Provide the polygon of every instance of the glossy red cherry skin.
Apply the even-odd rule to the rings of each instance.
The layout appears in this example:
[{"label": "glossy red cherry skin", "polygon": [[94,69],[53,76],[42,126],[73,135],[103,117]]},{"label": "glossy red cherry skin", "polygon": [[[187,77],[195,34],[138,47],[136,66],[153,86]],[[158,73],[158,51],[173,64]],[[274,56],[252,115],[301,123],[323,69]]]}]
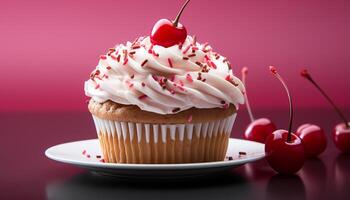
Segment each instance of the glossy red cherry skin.
[{"label": "glossy red cherry skin", "polygon": [[303,124],[297,129],[296,134],[298,136],[302,139],[303,147],[304,145],[305,156],[309,158],[314,157],[316,157],[322,153],[326,149],[327,145],[327,140],[324,132],[323,129],[316,125],[312,124]]},{"label": "glossy red cherry skin", "polygon": [[187,36],[187,31],[185,27],[181,24],[179,22],[176,28],[171,21],[167,19],[160,19],[154,26],[151,33],[150,40],[151,38],[151,43],[155,45],[159,45],[167,48],[177,44],[183,43],[185,40]]},{"label": "glossy red cherry skin", "polygon": [[296,135],[292,133],[292,137],[290,142],[287,142],[288,131],[284,130],[275,130],[272,134],[268,136],[265,142],[265,150],[266,158],[271,167],[276,171],[280,173],[287,174],[292,174],[296,172],[301,169],[304,163],[305,159],[304,148],[301,139]]},{"label": "glossy red cherry skin", "polygon": [[245,129],[244,137],[245,139],[262,143],[265,143],[267,137],[273,133],[276,129],[276,127],[274,123],[270,120],[266,118],[262,118],[255,120],[249,124],[246,130]]},{"label": "glossy red cherry skin", "polygon": [[341,123],[337,125],[336,125],[333,131],[332,137],[333,135],[333,141],[336,147],[341,151],[348,154],[350,153],[350,128],[346,127],[345,123]]}]

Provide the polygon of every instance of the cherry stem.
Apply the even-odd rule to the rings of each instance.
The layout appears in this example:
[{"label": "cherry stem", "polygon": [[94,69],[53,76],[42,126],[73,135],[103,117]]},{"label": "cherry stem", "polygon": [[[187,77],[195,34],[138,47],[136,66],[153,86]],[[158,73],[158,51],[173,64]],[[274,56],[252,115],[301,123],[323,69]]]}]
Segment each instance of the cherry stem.
[{"label": "cherry stem", "polygon": [[332,100],[325,92],[313,79],[306,69],[305,69],[301,71],[301,76],[305,78],[311,82],[320,92],[328,101],[333,107],[334,109],[342,119],[344,122],[347,128],[350,128],[350,124],[347,122],[349,122],[345,116],[341,111],[335,104]]},{"label": "cherry stem", "polygon": [[289,101],[289,123],[288,132],[287,141],[288,143],[292,141],[292,137],[291,133],[293,118],[293,104],[291,95],[287,86],[283,79],[278,73],[275,67],[271,66],[270,65],[270,70],[275,77],[281,82],[287,94]]},{"label": "cherry stem", "polygon": [[184,5],[183,5],[181,9],[177,15],[173,23],[173,24],[176,28],[178,25],[179,20],[182,13],[184,9],[190,1],[191,0],[187,0]]},{"label": "cherry stem", "polygon": [[253,122],[255,120],[251,109],[247,94],[246,83],[246,78],[248,73],[248,69],[247,67],[243,67],[241,72],[242,74],[242,81],[245,87],[244,98],[245,96],[246,105],[247,109],[251,122]]}]

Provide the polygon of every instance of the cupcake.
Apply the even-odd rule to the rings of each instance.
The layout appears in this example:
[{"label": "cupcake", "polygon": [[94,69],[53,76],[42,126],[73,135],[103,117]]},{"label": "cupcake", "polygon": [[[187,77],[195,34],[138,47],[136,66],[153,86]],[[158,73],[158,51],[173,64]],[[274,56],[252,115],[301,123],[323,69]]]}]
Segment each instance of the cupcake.
[{"label": "cupcake", "polygon": [[[214,51],[210,45],[197,42],[196,37],[187,36],[186,29],[180,24],[164,20],[160,20],[155,26],[150,36],[140,37],[133,41],[118,45],[109,49],[106,55],[102,55],[96,68],[85,83],[85,93],[90,99],[88,106],[93,118],[105,162],[115,163],[140,163],[147,164],[208,162],[224,160],[231,131],[239,104],[244,103],[244,87],[240,80],[233,75],[229,62],[225,57]],[[185,31],[185,36],[180,36],[173,31]],[[156,36],[163,31],[167,32],[165,37]],[[175,30],[169,29],[168,25]]]}]

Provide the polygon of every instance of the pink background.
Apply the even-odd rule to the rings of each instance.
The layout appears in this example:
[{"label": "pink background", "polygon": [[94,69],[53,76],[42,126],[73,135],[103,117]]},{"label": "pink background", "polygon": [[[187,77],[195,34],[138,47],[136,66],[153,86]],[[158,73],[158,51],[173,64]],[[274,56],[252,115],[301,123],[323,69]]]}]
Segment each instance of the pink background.
[{"label": "pink background", "polygon": [[[270,74],[267,69],[267,65],[276,65],[288,83],[293,94],[296,107],[327,107],[327,103],[314,88],[299,76],[299,70],[306,65],[314,76],[341,107],[350,107],[350,82],[348,78],[350,74],[350,1],[342,0],[324,1],[318,0],[298,1],[276,0],[246,0],[236,1],[192,0],[180,21],[186,26],[189,33],[197,35],[199,42],[209,42],[216,50],[229,58],[234,67],[235,72],[240,74],[241,66],[248,66],[250,70],[248,88],[251,102],[256,109],[263,107],[287,107],[286,96],[280,85]],[[105,53],[107,49],[115,44],[132,40],[138,36],[148,35],[154,23],[161,18],[174,18],[183,1],[177,0],[170,1],[158,0],[136,1],[101,0],[91,1],[72,1],[68,0],[54,1],[36,0],[30,1],[0,0],[0,111],[37,110],[41,111],[54,110],[86,110],[83,84],[97,63],[99,55]]]}]

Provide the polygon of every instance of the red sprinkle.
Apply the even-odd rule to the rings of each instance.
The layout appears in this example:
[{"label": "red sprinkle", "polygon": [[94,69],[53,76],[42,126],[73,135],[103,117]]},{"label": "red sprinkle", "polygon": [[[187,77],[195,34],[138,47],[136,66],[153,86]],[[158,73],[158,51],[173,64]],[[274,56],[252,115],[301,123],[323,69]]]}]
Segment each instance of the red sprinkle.
[{"label": "red sprinkle", "polygon": [[95,87],[95,89],[101,88],[100,87],[100,85],[98,83]]},{"label": "red sprinkle", "polygon": [[152,78],[156,81],[158,81],[158,77],[156,75],[152,75]]},{"label": "red sprinkle", "polygon": [[89,154],[86,155],[88,159],[89,158],[92,156]]},{"label": "red sprinkle", "polygon": [[101,54],[100,59],[104,60],[107,59],[106,55],[102,55]]},{"label": "red sprinkle", "polygon": [[132,79],[136,76],[133,74],[129,77]]},{"label": "red sprinkle", "polygon": [[193,53],[189,55],[187,56],[189,57],[193,57],[197,55]]},{"label": "red sprinkle", "polygon": [[239,155],[246,155],[248,153],[244,152],[239,152]]},{"label": "red sprinkle", "polygon": [[211,66],[215,69],[217,69],[217,67],[215,63],[211,61],[210,62]]},{"label": "red sprinkle", "polygon": [[228,75],[224,78],[226,79],[224,80],[231,81],[231,79],[230,75]]},{"label": "red sprinkle", "polygon": [[136,45],[131,48],[133,49],[138,49],[142,46],[138,45]]},{"label": "red sprinkle", "polygon": [[132,88],[133,87],[133,83],[130,83],[129,86],[129,88]]},{"label": "red sprinkle", "polygon": [[189,74],[188,75],[187,73],[186,78],[189,82],[193,82],[192,76]]},{"label": "red sprinkle", "polygon": [[128,58],[126,58],[126,59],[123,64],[123,65],[127,64],[128,60]]},{"label": "red sprinkle", "polygon": [[101,155],[96,155],[96,158],[101,158]]},{"label": "red sprinkle", "polygon": [[109,66],[106,67],[107,70],[111,70],[111,67]]},{"label": "red sprinkle", "polygon": [[119,54],[117,57],[117,60],[119,63],[121,55]]},{"label": "red sprinkle", "polygon": [[[117,57],[113,56],[115,55],[110,55],[113,60],[117,60]],[[119,62],[119,61],[118,60],[118,62]]]},{"label": "red sprinkle", "polygon": [[149,61],[147,59],[143,61],[141,65],[142,67]]},{"label": "red sprinkle", "polygon": [[148,51],[149,53],[153,53],[153,44],[152,44],[149,49]]},{"label": "red sprinkle", "polygon": [[168,58],[168,62],[170,67],[173,68],[173,66],[172,62],[170,58]]},{"label": "red sprinkle", "polygon": [[85,155],[86,154],[86,150],[83,150],[82,154]]},{"label": "red sprinkle", "polygon": [[124,60],[126,60],[128,55],[127,50],[124,49],[123,51],[124,55]]},{"label": "red sprinkle", "polygon": [[152,53],[154,56],[159,57],[159,54],[154,51],[152,51]]},{"label": "red sprinkle", "polygon": [[195,62],[198,66],[202,67],[202,63],[198,61],[196,62]]},{"label": "red sprinkle", "polygon": [[189,60],[189,58],[187,57],[183,57],[184,60]]},{"label": "red sprinkle", "polygon": [[183,54],[186,54],[187,52],[191,47],[191,45],[187,46],[183,52]]},{"label": "red sprinkle", "polygon": [[148,97],[148,96],[144,94],[138,97],[139,100],[140,98],[140,100]]},{"label": "red sprinkle", "polygon": [[145,83],[143,82],[141,84],[143,88],[145,85]]},{"label": "red sprinkle", "polygon": [[100,162],[105,163],[105,160],[103,159],[101,159]]}]

